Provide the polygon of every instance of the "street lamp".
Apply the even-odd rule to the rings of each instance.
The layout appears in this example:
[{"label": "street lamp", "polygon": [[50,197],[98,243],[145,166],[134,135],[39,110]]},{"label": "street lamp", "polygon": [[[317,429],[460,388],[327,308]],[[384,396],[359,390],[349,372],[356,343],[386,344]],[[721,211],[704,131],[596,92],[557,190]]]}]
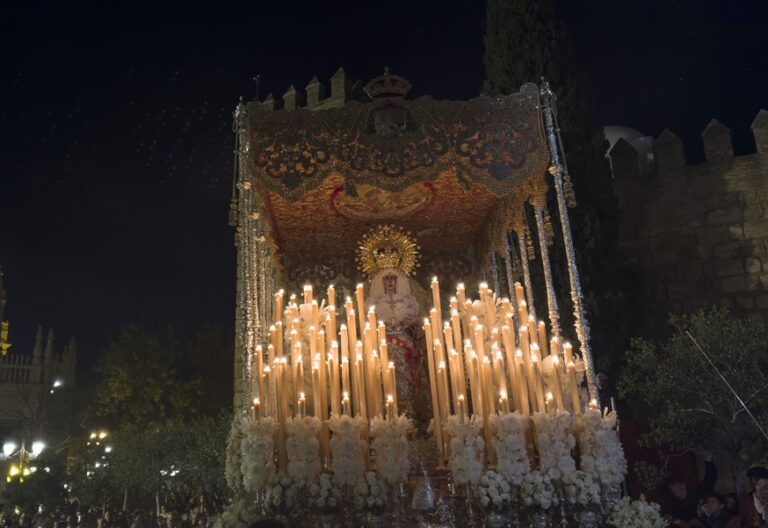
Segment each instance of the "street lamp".
[{"label": "street lamp", "polygon": [[26,450],[26,441],[22,439],[21,446],[16,450],[17,446],[14,442],[8,441],[3,444],[3,459],[12,459],[18,456],[18,463],[11,463],[6,479],[9,483],[18,476],[20,484],[24,482],[24,478],[35,472],[37,468],[33,466],[29,467],[28,463],[36,458],[42,453],[45,448],[45,443],[39,440],[33,442],[31,451]]}]

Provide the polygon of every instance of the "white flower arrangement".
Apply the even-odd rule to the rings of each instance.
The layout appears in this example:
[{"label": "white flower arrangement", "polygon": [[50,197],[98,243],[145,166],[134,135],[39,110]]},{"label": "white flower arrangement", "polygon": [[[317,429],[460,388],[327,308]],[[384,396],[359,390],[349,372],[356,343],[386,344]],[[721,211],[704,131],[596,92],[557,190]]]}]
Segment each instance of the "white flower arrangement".
[{"label": "white flower arrangement", "polygon": [[287,474],[296,484],[305,485],[319,476],[321,470],[320,445],[318,436],[321,426],[320,418],[309,416],[297,417],[286,419],[285,429],[288,436],[286,441],[287,465]]},{"label": "white flower arrangement", "polygon": [[554,416],[540,412],[533,413],[533,420],[536,431],[536,444],[539,457],[539,470],[554,481],[569,482],[576,470],[576,466],[572,451],[576,444],[574,436],[570,431],[573,419],[570,413],[560,409]]},{"label": "white flower arrangement", "polygon": [[579,421],[578,434],[580,455],[580,468],[594,477],[605,488],[617,487],[622,483],[627,472],[627,462],[616,430],[617,416],[615,412],[609,412],[604,416],[599,410],[586,410]]},{"label": "white flower arrangement", "polygon": [[241,468],[242,417],[236,415],[232,421],[227,441],[225,467],[225,478],[228,486],[236,495],[242,490],[243,484],[243,476]]},{"label": "white flower arrangement", "polygon": [[240,471],[242,475],[242,487],[247,492],[255,492],[263,489],[272,482],[276,474],[276,467],[274,459],[274,434],[277,424],[272,418],[266,418],[259,421],[246,417],[242,421],[240,451]]},{"label": "white flower arrangement", "polygon": [[628,497],[623,497],[616,507],[609,515],[607,522],[608,526],[619,528],[666,528],[668,524],[661,514],[659,504],[646,502],[642,495],[639,500],[633,501]]},{"label": "white flower arrangement", "polygon": [[277,474],[274,482],[267,488],[265,501],[267,506],[277,512],[286,513],[291,509],[297,505],[299,497],[299,486],[283,473],[281,472]]},{"label": "white flower arrangement", "polygon": [[573,477],[564,487],[566,501],[574,511],[592,511],[599,512],[601,505],[601,492],[600,487],[593,477],[589,474],[582,471],[575,471]]},{"label": "white flower arrangement", "polygon": [[407,436],[412,427],[411,421],[406,416],[402,415],[391,421],[377,417],[373,418],[371,431],[373,436],[372,446],[376,454],[377,467],[380,474],[388,484],[392,485],[407,481],[410,470],[409,451]]},{"label": "white flower arrangement", "polygon": [[495,471],[489,470],[483,474],[476,489],[478,500],[484,510],[498,512],[502,512],[508,509],[513,501],[512,487],[508,481],[501,475]]},{"label": "white flower arrangement", "polygon": [[485,443],[480,433],[482,426],[482,419],[476,416],[464,420],[464,423],[460,423],[460,417],[453,415],[448,417],[445,429],[450,437],[450,448],[449,467],[454,485],[467,484],[473,486],[477,485],[483,472],[483,455]]},{"label": "white flower arrangement", "polygon": [[334,479],[337,485],[355,485],[365,472],[365,460],[367,445],[361,438],[362,433],[366,425],[366,420],[359,416],[353,417],[346,415],[335,415],[330,418],[328,423],[333,435],[330,441],[331,457],[331,468],[334,473]]},{"label": "white flower arrangement", "polygon": [[387,490],[386,485],[382,478],[375,471],[367,471],[356,483],[353,490],[353,501],[356,509],[362,511],[368,511],[376,513],[382,513],[385,507]]},{"label": "white flower arrangement", "polygon": [[539,471],[532,471],[524,477],[520,490],[523,505],[529,510],[546,511],[559,504],[558,497],[554,486],[548,475]]},{"label": "white flower arrangement", "polygon": [[327,473],[323,473],[314,481],[309,485],[310,503],[310,507],[317,512],[324,514],[331,514],[336,512],[340,509],[341,494],[339,489],[333,482],[332,476]]},{"label": "white flower arrangement", "polygon": [[528,428],[528,417],[522,415],[518,410],[513,413],[502,413],[491,415],[489,419],[494,432],[493,444],[497,455],[496,471],[513,484],[519,486],[522,482],[523,478],[531,469],[526,447],[526,432]]}]

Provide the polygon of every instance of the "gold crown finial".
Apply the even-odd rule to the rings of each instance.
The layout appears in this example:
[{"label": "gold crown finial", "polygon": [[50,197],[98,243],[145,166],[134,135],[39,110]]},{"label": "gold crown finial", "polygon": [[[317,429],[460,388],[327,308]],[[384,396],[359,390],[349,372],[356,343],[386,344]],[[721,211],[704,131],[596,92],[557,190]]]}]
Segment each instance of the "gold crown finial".
[{"label": "gold crown finial", "polygon": [[382,269],[397,268],[407,275],[411,274],[418,265],[419,253],[419,247],[409,234],[398,227],[391,225],[381,225],[368,232],[359,243],[357,259],[359,270],[371,277]]}]

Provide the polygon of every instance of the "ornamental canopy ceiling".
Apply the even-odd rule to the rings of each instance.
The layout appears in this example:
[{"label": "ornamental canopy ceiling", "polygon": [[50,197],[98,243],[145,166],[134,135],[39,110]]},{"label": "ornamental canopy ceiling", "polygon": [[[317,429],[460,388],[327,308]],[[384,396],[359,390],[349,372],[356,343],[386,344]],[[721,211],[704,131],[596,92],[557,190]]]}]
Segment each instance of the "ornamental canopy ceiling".
[{"label": "ornamental canopy ceiling", "polygon": [[250,179],[262,195],[271,218],[273,236],[280,252],[294,255],[354,252],[358,240],[373,224],[388,223],[403,226],[414,234],[424,251],[456,251],[474,247],[488,224],[496,224],[504,209],[519,200],[520,205],[541,187],[549,156],[540,121],[537,86],[525,84],[519,93],[497,98],[482,97],[467,101],[437,101],[429,97],[405,100],[410,84],[403,78],[386,73],[365,86],[371,102],[342,101],[336,108],[318,109],[302,107],[268,110],[259,101],[248,104],[248,171]]}]

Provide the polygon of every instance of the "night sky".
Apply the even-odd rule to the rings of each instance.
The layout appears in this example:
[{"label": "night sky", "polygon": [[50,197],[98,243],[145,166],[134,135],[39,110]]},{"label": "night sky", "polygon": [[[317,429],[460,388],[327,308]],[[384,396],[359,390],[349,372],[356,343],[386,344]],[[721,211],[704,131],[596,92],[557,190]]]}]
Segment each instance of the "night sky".
[{"label": "night sky", "polygon": [[[303,88],[314,74],[325,82],[339,66],[365,82],[388,66],[414,83],[413,94],[459,99],[477,96],[482,82],[484,8],[482,1],[299,2],[251,2],[241,6],[220,2],[149,5],[113,2],[19,2],[0,11],[0,263],[5,273],[12,341],[21,350],[31,349],[35,326],[54,327],[59,349],[72,334],[79,340],[82,372],[86,373],[115,330],[128,321],[174,326],[181,337],[190,336],[204,323],[233,324],[235,255],[227,219],[233,167],[231,113],[240,95],[250,100],[257,95],[253,75],[262,75],[261,95],[282,93],[292,84]],[[758,1],[667,0],[563,2],[559,2],[584,65],[591,75],[601,123],[627,125],[656,136],[667,126],[684,138],[690,161],[703,158],[697,136],[713,116],[733,128],[737,154],[754,150],[748,126],[759,108],[768,106],[768,2]]]}]

